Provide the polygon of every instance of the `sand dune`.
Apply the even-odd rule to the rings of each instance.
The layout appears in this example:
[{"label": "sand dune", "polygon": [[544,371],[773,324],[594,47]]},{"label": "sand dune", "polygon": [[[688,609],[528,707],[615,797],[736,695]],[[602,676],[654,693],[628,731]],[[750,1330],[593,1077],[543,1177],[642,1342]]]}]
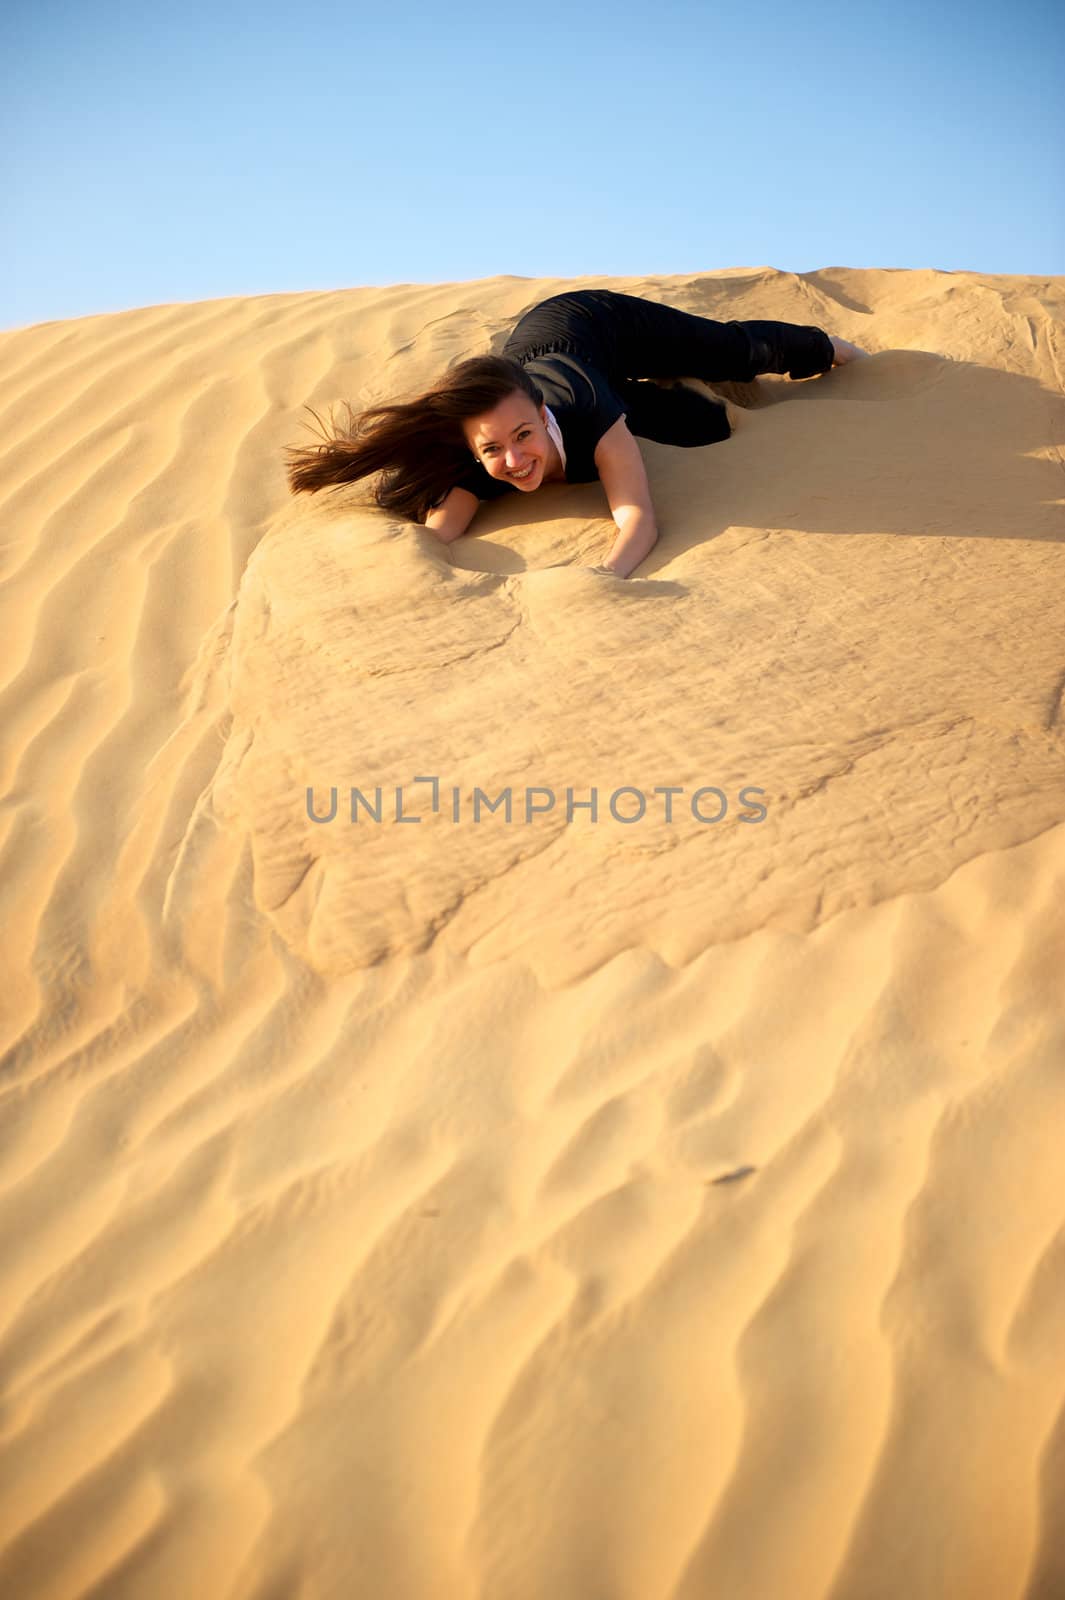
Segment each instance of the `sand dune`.
[{"label": "sand dune", "polygon": [[[507,278],[165,305],[0,333],[3,676],[0,1594],[35,1600],[545,1600],[1054,1600],[1065,1592],[1065,1215],[1060,1132],[1065,1104],[1065,281],[962,273],[751,268],[683,278],[587,279],[716,317],[817,322],[873,356],[803,384],[770,377],[729,391],[733,438],[693,452],[641,442],[659,516],[660,542],[628,581],[588,572],[612,542],[600,485],[562,486],[488,506],[454,546],[377,509],[364,485],[291,499],[281,449],[299,439],[303,410],[415,392],[451,360],[500,346],[520,312],[569,282]],[[513,806],[474,817],[474,790]]]}]

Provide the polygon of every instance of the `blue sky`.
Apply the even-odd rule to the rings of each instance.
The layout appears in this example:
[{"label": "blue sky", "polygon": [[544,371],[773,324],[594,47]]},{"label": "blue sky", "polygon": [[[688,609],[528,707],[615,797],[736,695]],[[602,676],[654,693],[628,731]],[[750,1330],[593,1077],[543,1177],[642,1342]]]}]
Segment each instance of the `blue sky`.
[{"label": "blue sky", "polygon": [[411,0],[305,6],[189,1],[172,8],[118,0],[7,0],[0,26],[6,241],[0,266],[0,328],[168,302],[373,284],[467,280],[490,276],[670,275],[758,265],[799,272],[834,266],[1054,275],[1065,272],[1065,12],[1054,0],[1020,0],[1015,9],[949,0],[746,6],[663,0],[430,5]]}]

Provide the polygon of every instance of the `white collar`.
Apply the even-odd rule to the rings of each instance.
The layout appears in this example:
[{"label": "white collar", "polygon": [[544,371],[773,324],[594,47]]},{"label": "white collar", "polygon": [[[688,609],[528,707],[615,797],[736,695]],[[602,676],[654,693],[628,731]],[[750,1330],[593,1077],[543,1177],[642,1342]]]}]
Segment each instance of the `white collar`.
[{"label": "white collar", "polygon": [[566,467],[566,453],[559,424],[550,408],[545,403],[546,423],[548,433],[558,452],[564,472]]}]

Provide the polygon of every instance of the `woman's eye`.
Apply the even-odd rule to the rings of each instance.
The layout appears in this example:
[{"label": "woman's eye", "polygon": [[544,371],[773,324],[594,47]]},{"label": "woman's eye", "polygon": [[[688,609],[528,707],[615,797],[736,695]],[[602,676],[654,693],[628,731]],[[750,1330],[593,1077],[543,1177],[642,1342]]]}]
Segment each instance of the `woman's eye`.
[{"label": "woman's eye", "polygon": [[[482,451],[483,456],[488,456],[496,453],[496,447],[485,447]],[[519,434],[519,439],[523,439],[531,435],[531,429],[525,429]]]}]

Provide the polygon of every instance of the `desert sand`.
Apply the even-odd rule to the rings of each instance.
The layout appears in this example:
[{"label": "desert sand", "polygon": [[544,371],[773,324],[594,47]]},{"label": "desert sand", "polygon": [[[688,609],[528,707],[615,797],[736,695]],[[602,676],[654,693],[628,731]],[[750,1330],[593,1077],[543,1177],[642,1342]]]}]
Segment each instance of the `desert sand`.
[{"label": "desert sand", "polygon": [[[739,268],[686,277],[492,280],[224,299],[53,322],[1,334],[3,655],[0,1594],[19,1600],[1052,1600],[1065,1594],[1065,280],[935,271]],[[714,318],[811,322],[866,348],[871,357],[802,383],[770,376],[730,393],[733,437],[697,451],[641,442],[658,514],[659,544],[627,581],[593,572],[614,538],[601,485],[555,485],[485,507],[455,545],[377,508],[366,484],[290,497],[282,447],[307,440],[305,409],[411,395],[457,358],[498,348],[524,309],[577,283],[644,294]],[[475,792],[512,792],[513,812],[473,811]]]}]

